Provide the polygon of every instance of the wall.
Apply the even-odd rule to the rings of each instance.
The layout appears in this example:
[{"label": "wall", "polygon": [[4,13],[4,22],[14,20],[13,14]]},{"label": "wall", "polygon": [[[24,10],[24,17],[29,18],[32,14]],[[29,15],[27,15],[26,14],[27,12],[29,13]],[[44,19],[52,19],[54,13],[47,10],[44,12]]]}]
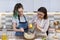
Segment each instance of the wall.
[{"label": "wall", "polygon": [[39,7],[43,6],[47,8],[47,10],[51,12],[54,11],[60,11],[60,0],[0,0],[0,12],[1,12],[13,11],[13,9],[15,4],[20,2],[21,3],[22,3],[24,7],[24,11],[36,11]]}]

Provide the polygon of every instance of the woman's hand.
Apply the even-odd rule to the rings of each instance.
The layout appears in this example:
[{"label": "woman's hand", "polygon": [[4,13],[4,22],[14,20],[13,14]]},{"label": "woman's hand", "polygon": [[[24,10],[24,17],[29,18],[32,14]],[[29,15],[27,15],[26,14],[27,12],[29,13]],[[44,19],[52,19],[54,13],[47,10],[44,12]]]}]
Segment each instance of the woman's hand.
[{"label": "woman's hand", "polygon": [[37,22],[34,22],[34,25],[37,30],[41,31],[41,29],[39,25],[38,26]]},{"label": "woman's hand", "polygon": [[24,32],[24,29],[22,28],[20,28],[20,32]]},{"label": "woman's hand", "polygon": [[15,31],[18,32],[16,31],[20,32],[24,32],[24,29],[22,28],[18,29],[14,29],[14,31]]},{"label": "woman's hand", "polygon": [[36,23],[36,27],[40,32],[41,30],[41,29],[39,25],[37,24]]},{"label": "woman's hand", "polygon": [[35,21],[33,24],[36,28],[37,24]]}]

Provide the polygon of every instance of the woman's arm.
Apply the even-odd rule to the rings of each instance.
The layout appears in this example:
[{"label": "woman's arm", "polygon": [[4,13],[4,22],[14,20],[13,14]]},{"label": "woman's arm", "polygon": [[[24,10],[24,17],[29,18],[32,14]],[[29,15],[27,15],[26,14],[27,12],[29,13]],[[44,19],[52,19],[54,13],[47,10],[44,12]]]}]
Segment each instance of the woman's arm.
[{"label": "woman's arm", "polygon": [[39,25],[37,24],[36,23],[36,27],[40,32],[41,30],[41,29]]},{"label": "woman's arm", "polygon": [[21,31],[15,28],[17,27],[16,23],[13,23],[13,30],[16,31]]},{"label": "woman's arm", "polygon": [[17,31],[20,32],[24,32],[24,29],[23,28],[17,29],[15,28],[17,27],[16,23],[13,23],[13,30],[17,32]]},{"label": "woman's arm", "polygon": [[18,29],[16,28],[17,26],[17,21],[13,16],[13,21],[12,19],[13,25],[13,30],[16,31],[23,32],[25,30],[22,28]]},{"label": "woman's arm", "polygon": [[44,28],[40,29],[42,28],[40,28],[41,26],[37,24],[37,26],[36,26],[38,30],[43,31],[41,32],[46,32],[48,30],[49,24],[49,20],[47,20],[44,25]]},{"label": "woman's arm", "polygon": [[49,20],[46,20],[45,25],[44,23],[44,28],[41,30],[45,32],[48,30],[49,26]]}]

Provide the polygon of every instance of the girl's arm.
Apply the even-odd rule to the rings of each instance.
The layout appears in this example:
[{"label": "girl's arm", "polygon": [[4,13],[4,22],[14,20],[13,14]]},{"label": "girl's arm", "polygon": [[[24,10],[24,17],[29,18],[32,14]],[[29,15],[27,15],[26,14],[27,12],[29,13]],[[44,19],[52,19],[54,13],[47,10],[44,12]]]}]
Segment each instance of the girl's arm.
[{"label": "girl's arm", "polygon": [[37,24],[37,26],[36,26],[38,30],[43,31],[41,32],[46,32],[48,30],[49,24],[49,20],[47,20],[44,25],[44,28],[40,29],[42,28],[40,28],[41,26]]},{"label": "girl's arm", "polygon": [[16,23],[13,23],[13,30],[17,32],[17,31],[20,32],[24,32],[24,29],[23,28],[17,29],[15,28],[17,27]]}]

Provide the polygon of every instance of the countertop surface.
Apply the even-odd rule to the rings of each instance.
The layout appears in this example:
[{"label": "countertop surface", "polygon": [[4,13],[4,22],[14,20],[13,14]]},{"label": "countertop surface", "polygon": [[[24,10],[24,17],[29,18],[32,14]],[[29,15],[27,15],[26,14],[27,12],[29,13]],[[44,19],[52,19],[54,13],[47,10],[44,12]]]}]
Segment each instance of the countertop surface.
[{"label": "countertop surface", "polygon": [[[28,39],[24,39],[18,38],[19,39],[15,38],[8,38],[8,40],[26,40]],[[42,40],[42,38],[38,38],[36,39],[32,39],[35,40]],[[48,38],[50,39],[45,39],[48,40],[55,40],[52,38]],[[58,39],[59,40],[60,40],[60,38]],[[2,40],[1,38],[0,40]]]},{"label": "countertop surface", "polygon": [[[15,32],[13,31],[7,31],[8,39],[11,40],[26,40],[23,38],[19,38],[21,37],[17,38],[15,35]],[[60,37],[60,33],[60,29],[55,30],[57,31],[57,35]],[[1,40],[2,31],[0,31],[0,40]],[[42,40],[42,38],[35,38],[37,39],[33,39],[36,40]],[[47,40],[53,40],[53,39],[49,37]],[[54,35],[52,34],[48,36]],[[60,39],[59,37],[59,40],[60,40]],[[59,32],[58,33],[58,31],[59,31]]]}]

